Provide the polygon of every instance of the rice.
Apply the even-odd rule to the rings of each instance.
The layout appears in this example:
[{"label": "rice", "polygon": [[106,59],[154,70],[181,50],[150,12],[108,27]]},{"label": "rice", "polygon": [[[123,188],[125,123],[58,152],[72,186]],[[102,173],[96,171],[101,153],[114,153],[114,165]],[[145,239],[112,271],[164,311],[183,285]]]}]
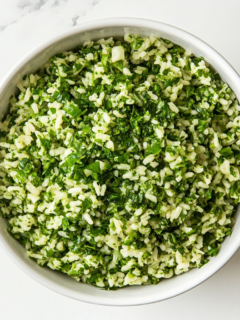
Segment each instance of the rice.
[{"label": "rice", "polygon": [[0,124],[0,214],[8,220],[10,233],[25,247],[28,255],[40,265],[63,272],[77,280],[107,289],[136,285],[153,284],[188,271],[193,268],[200,268],[209,261],[209,257],[217,255],[224,239],[231,234],[234,213],[240,198],[239,180],[240,148],[240,106],[232,91],[202,58],[196,57],[179,46],[165,39],[126,34],[122,40],[102,39],[95,42],[90,41],[72,51],[65,52],[54,57],[35,74],[25,76],[19,84],[20,94],[11,98],[9,112]]}]

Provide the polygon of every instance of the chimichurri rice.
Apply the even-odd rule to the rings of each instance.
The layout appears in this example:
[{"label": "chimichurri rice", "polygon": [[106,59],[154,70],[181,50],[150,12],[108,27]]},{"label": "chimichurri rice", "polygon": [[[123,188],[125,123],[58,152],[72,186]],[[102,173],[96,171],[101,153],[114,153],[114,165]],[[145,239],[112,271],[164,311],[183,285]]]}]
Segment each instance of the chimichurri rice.
[{"label": "chimichurri rice", "polygon": [[28,255],[40,265],[63,272],[77,280],[108,289],[131,285],[156,284],[163,278],[169,278],[205,264],[211,256],[217,255],[224,238],[231,234],[233,218],[240,195],[239,169],[240,159],[240,107],[234,93],[202,57],[197,57],[170,41],[153,37],[143,37],[126,34],[122,40],[106,39],[87,42],[74,50],[58,54],[36,73],[25,76],[18,85],[21,94],[11,98],[9,114],[0,123],[0,214],[9,221],[9,232],[26,248]]}]

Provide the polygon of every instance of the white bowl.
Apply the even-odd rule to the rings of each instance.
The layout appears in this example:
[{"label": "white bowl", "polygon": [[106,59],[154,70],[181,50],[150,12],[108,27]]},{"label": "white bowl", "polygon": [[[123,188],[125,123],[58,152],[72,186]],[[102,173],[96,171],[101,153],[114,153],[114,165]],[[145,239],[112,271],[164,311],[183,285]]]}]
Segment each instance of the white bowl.
[{"label": "white bowl", "polygon": [[[24,248],[8,234],[6,221],[0,217],[0,241],[1,245],[6,252],[21,269],[38,282],[55,291],[69,297],[86,302],[105,305],[125,306],[152,303],[173,297],[191,289],[206,280],[216,272],[230,259],[240,246],[240,215],[238,210],[236,216],[236,220],[233,230],[232,236],[226,238],[217,257],[211,258],[210,262],[200,269],[194,269],[184,274],[161,282],[157,285],[135,286],[122,289],[115,291],[105,291],[87,284],[79,283],[65,275],[47,268],[42,268],[28,257]],[[73,48],[85,41],[92,39],[123,36],[125,32],[135,33],[145,36],[153,35],[171,40],[189,50],[197,56],[203,56],[219,73],[224,81],[227,82],[240,100],[240,79],[237,73],[223,57],[207,44],[194,36],[184,31],[169,25],[149,20],[129,18],[115,18],[102,20],[86,23],[68,30],[56,36],[38,47],[29,54],[14,67],[2,82],[0,86],[0,113],[5,113],[7,109],[9,98],[15,91],[17,82],[21,79],[23,75],[34,72],[52,56],[56,54]]]}]

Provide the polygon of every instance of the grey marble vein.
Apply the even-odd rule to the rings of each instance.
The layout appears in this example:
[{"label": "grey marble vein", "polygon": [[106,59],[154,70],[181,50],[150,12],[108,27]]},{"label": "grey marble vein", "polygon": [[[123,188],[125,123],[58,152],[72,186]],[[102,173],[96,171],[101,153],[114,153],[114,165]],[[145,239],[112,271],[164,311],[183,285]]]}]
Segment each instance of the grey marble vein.
[{"label": "grey marble vein", "polygon": [[[74,26],[78,25],[77,20],[78,22],[79,18],[80,18],[85,16],[89,13],[87,9],[86,12],[82,13],[84,14],[74,16],[72,19],[73,24],[71,25]],[[94,7],[102,2],[104,0],[93,0],[92,3],[92,7]]]},{"label": "grey marble vein", "polygon": [[[104,0],[79,0],[79,2],[75,0],[7,0],[10,2],[13,9],[12,17],[7,17],[6,23],[0,24],[0,33],[3,32],[10,26],[17,23],[25,17],[32,14],[36,14],[42,12],[49,12],[51,11],[54,16],[62,20],[62,14],[65,14],[65,10],[66,10],[70,24],[69,26],[75,26],[79,23],[79,19],[84,16],[92,10],[95,6],[99,4]],[[73,11],[73,7],[77,9],[75,15],[71,15],[70,11]]]},{"label": "grey marble vein", "polygon": [[41,1],[37,1],[33,3],[32,1],[21,1],[18,6],[21,9],[26,9],[24,8],[29,7],[30,10],[28,11],[30,12],[40,9],[44,4],[48,2],[48,0],[39,0]]},{"label": "grey marble vein", "polygon": [[1,26],[0,24],[0,33],[4,31],[8,26],[15,24],[18,20],[13,20],[15,21],[12,21],[9,23],[5,25],[3,25]]},{"label": "grey marble vein", "polygon": [[72,20],[73,23],[72,26],[76,26],[77,25],[77,21],[79,18],[79,16],[77,15],[73,17]]},{"label": "grey marble vein", "polygon": [[68,2],[68,0],[37,0],[39,1],[31,0],[20,0],[16,5],[17,12],[18,18],[14,19],[10,22],[4,25],[0,25],[0,32],[4,31],[5,29],[11,25],[16,23],[17,22],[23,17],[32,13],[40,10],[45,9],[46,5],[48,10],[54,7],[57,7],[64,3]]}]

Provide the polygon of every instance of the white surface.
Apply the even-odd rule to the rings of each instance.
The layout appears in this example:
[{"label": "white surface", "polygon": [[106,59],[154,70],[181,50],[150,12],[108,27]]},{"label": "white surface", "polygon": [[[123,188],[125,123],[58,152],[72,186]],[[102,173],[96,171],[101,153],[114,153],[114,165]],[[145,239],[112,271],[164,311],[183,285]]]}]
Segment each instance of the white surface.
[{"label": "white surface", "polygon": [[[236,30],[239,30],[240,24],[238,17],[240,6],[238,1],[203,0],[199,2],[190,0],[172,1],[149,0],[140,4],[140,0],[110,0],[94,1],[80,0],[57,1],[49,0],[34,1],[0,0],[0,41],[1,45],[0,58],[0,80],[10,67],[31,48],[55,33],[69,27],[74,24],[99,18],[118,16],[132,16],[153,19],[172,24],[184,29],[198,36],[210,44],[217,50],[240,72],[239,52],[240,42],[237,38]],[[167,319],[192,319],[191,314],[195,314],[194,319],[201,319],[207,313],[209,318],[225,319],[229,315],[231,319],[239,319],[238,307],[240,279],[239,267],[240,263],[240,251],[218,274],[197,288],[179,297],[157,304],[139,307],[123,308],[101,307],[89,305],[64,298],[40,286],[21,272],[9,259],[3,252],[0,256],[0,280],[1,318],[5,320],[14,318],[25,319],[42,319],[43,314],[45,319],[65,319],[67,315],[77,319],[123,319],[129,319],[133,316],[139,319],[145,319],[150,316],[167,317]]]},{"label": "white surface", "polygon": [[[10,97],[15,90],[17,84],[24,75],[34,72],[50,58],[55,54],[73,48],[82,42],[101,37],[109,38],[110,37],[124,36],[125,32],[141,34],[146,36],[153,35],[166,38],[182,46],[196,55],[205,57],[208,62],[217,70],[222,77],[231,87],[240,100],[240,77],[228,63],[212,48],[198,38],[180,29],[163,23],[145,19],[123,18],[114,18],[112,19],[104,19],[92,21],[79,25],[74,28],[70,28],[47,41],[41,44],[21,60],[5,79],[1,85],[0,92],[0,113],[6,109]],[[239,248],[240,244],[240,221],[239,208],[232,235],[226,239],[217,257],[212,258],[211,260],[204,268],[192,270],[177,277],[163,281],[159,286],[134,286],[113,292],[109,291],[101,291],[95,287],[84,284],[80,284],[72,279],[60,273],[54,272],[47,268],[41,268],[33,261],[27,257],[25,249],[8,234],[6,228],[6,221],[0,218],[0,242],[13,260],[17,265],[34,279],[51,289],[64,295],[78,300],[102,305],[123,306],[139,305],[163,300],[174,297],[194,287],[207,279],[226,263]]]}]

